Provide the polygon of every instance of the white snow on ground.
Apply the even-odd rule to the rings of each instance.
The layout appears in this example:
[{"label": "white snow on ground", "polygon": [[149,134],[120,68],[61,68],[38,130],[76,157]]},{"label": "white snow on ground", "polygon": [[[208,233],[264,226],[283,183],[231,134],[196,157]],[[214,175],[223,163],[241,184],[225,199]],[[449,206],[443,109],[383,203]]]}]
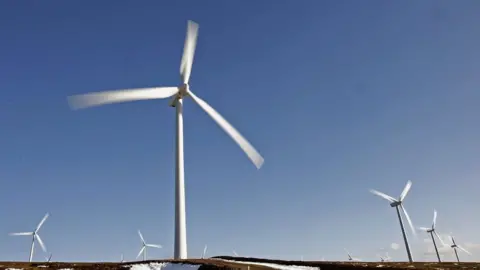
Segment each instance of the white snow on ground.
[{"label": "white snow on ground", "polygon": [[135,264],[130,266],[130,270],[196,270],[201,266],[199,265],[186,264],[174,263],[150,263],[148,264]]},{"label": "white snow on ground", "polygon": [[280,270],[316,270],[321,269],[318,267],[303,266],[289,265],[283,265],[270,263],[266,263],[250,262],[246,261],[226,260],[221,260],[234,263],[245,264],[256,265],[269,267],[273,269]]}]

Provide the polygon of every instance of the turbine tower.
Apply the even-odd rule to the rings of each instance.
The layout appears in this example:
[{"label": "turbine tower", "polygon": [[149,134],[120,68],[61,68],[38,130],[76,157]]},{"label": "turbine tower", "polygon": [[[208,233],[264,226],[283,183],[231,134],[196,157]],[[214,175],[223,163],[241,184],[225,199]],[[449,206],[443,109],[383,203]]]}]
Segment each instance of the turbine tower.
[{"label": "turbine tower", "polygon": [[431,228],[423,227],[419,227],[419,229],[426,232],[430,234],[432,240],[436,253],[437,257],[439,262],[441,262],[441,258],[435,241],[434,234],[439,239],[443,246],[445,246],[445,244],[438,234],[437,233],[435,229],[436,227],[437,212],[435,209],[434,212],[433,220]]},{"label": "turbine tower", "polygon": [[35,240],[39,243],[44,252],[46,252],[46,248],[38,233],[39,230],[48,217],[50,213],[46,213],[46,214],[37,226],[33,232],[26,232],[14,233],[10,233],[10,235],[15,236],[32,236],[32,242],[30,251],[29,262],[32,262],[34,248]]},{"label": "turbine tower", "polygon": [[407,212],[403,206],[403,202],[405,198],[411,187],[412,183],[411,181],[408,181],[398,200],[384,193],[371,189],[370,192],[387,200],[390,202],[390,206],[396,208],[397,213],[404,240],[409,261],[412,264],[413,260],[408,242],[407,236],[405,231],[402,219],[399,208],[401,208],[409,224],[414,235],[415,235],[415,230],[413,226],[412,222]]},{"label": "turbine tower", "polygon": [[[163,248],[159,245],[151,244],[147,244],[144,239],[142,234],[141,233],[139,229],[138,232],[138,233],[142,242],[142,247],[136,258],[138,258],[143,252],[143,260],[145,261],[147,257],[147,249],[148,247],[159,248]],[[123,259],[123,253],[122,255],[122,261]]]},{"label": "turbine tower", "polygon": [[460,262],[457,250],[457,248],[470,255],[472,255],[469,251],[462,247],[456,244],[455,240],[453,236],[450,236],[452,243],[451,248],[453,248],[455,255],[457,259],[457,262]]},{"label": "turbine tower", "polygon": [[192,21],[188,21],[187,33],[180,67],[181,81],[180,86],[172,87],[158,87],[135,89],[119,90],[91,93],[82,95],[70,96],[68,100],[72,109],[78,109],[107,104],[141,100],[158,99],[173,97],[169,105],[176,108],[176,168],[175,173],[176,177],[175,190],[175,236],[174,259],[187,259],[187,253],[186,222],[185,201],[184,166],[183,121],[183,99],[189,97],[207,113],[243,150],[258,169],[263,165],[264,159],[250,143],[212,107],[191,91],[189,82],[194,56],[198,31],[198,24]]}]

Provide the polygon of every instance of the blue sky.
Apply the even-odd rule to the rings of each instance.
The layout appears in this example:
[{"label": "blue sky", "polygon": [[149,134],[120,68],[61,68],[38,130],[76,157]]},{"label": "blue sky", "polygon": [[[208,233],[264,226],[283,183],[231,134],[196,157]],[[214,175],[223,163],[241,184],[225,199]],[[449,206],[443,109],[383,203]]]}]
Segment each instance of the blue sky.
[{"label": "blue sky", "polygon": [[[344,260],[344,247],[357,257],[373,260],[376,252],[394,242],[402,244],[395,212],[383,201],[367,192],[372,187],[397,197],[409,178],[414,184],[404,204],[416,226],[429,225],[435,208],[439,210],[438,231],[455,234],[459,242],[480,243],[478,207],[480,147],[479,104],[480,68],[480,2],[472,1],[305,1],[272,0],[256,1],[77,1],[0,1],[0,178],[3,184],[0,199],[0,260],[27,260],[30,239],[6,235],[10,232],[32,230],[48,210],[52,214],[39,233],[56,260],[77,261],[119,260],[121,252],[127,260],[133,260],[141,246],[136,230],[141,229],[147,241],[164,245],[162,250],[151,250],[148,255],[163,258],[173,255],[174,193],[174,111],[165,99],[107,106],[71,112],[65,97],[93,91],[161,85],[177,85],[187,19],[193,19],[201,25],[190,87],[237,127],[265,157],[265,164],[258,172],[238,147],[191,99],[185,102],[185,162],[187,205],[187,232],[189,257],[199,256],[207,243],[210,255],[230,254],[233,248],[241,255],[264,257]],[[412,243],[416,260],[427,247],[421,237]],[[403,248],[389,253],[396,259],[407,259]],[[44,259],[38,248],[35,260]]]}]

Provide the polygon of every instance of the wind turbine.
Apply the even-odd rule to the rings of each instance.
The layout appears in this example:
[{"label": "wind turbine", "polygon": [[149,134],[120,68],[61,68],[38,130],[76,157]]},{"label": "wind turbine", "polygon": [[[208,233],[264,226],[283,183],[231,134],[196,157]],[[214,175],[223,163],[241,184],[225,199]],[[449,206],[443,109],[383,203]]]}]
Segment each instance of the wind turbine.
[{"label": "wind turbine", "polygon": [[[124,255],[122,252],[121,257],[121,261],[119,262],[123,263],[124,261]],[[138,256],[137,257],[138,259]]]},{"label": "wind turbine", "polygon": [[47,263],[51,262],[51,259],[53,254],[51,252],[50,255],[47,259],[46,257],[46,261]]},{"label": "wind turbine", "polygon": [[387,251],[385,254],[385,256],[378,255],[380,258],[381,262],[387,262],[391,260],[391,258],[388,253]]},{"label": "wind turbine", "polygon": [[441,258],[436,244],[435,239],[433,235],[435,234],[435,236],[439,239],[443,246],[445,246],[445,244],[438,234],[437,233],[435,229],[436,226],[437,212],[435,209],[434,212],[433,220],[431,228],[423,227],[419,227],[419,229],[426,232],[430,234],[436,253],[437,257],[439,262],[441,262]]},{"label": "wind turbine", "polygon": [[347,260],[352,261],[361,261],[361,259],[353,257],[351,255],[347,249],[344,249],[347,254],[349,259]]},{"label": "wind turbine", "polygon": [[185,201],[184,166],[183,119],[183,99],[189,97],[207,113],[243,150],[258,169],[263,165],[264,159],[250,143],[212,107],[199,97],[194,94],[190,89],[189,82],[196,44],[198,32],[198,24],[192,21],[188,21],[187,33],[180,68],[181,79],[182,81],[179,86],[171,87],[157,87],[134,89],[118,90],[90,93],[82,95],[70,96],[68,100],[72,109],[78,109],[107,104],[141,100],[173,98],[170,103],[170,107],[176,107],[176,173],[175,196],[175,234],[174,259],[187,259],[187,253],[186,224]]},{"label": "wind turbine", "polygon": [[385,199],[389,201],[391,207],[395,207],[397,212],[398,217],[404,240],[408,257],[411,264],[413,260],[408,242],[407,236],[404,227],[402,219],[399,208],[401,208],[409,224],[414,235],[416,234],[411,220],[407,212],[403,206],[403,202],[405,198],[411,187],[412,183],[411,181],[408,181],[400,196],[398,200],[384,193],[371,189],[370,192]]},{"label": "wind turbine", "polygon": [[[144,239],[142,234],[141,233],[139,229],[138,232],[138,233],[142,242],[142,247],[136,258],[138,258],[143,252],[143,260],[145,261],[147,257],[147,248],[149,247],[158,248],[162,248],[162,246],[153,244],[147,244]],[[122,255],[123,257],[123,254]]]},{"label": "wind turbine", "polygon": [[34,248],[35,240],[37,240],[44,252],[46,252],[46,248],[38,233],[39,230],[48,217],[50,213],[46,213],[46,214],[37,226],[33,232],[26,232],[14,233],[10,233],[10,235],[15,236],[32,236],[32,242],[30,252],[29,262],[32,262]]},{"label": "wind turbine", "polygon": [[457,248],[470,255],[472,255],[469,251],[462,247],[456,244],[455,240],[453,236],[450,236],[452,243],[451,248],[453,248],[455,255],[457,259],[457,262],[460,262],[457,250]]},{"label": "wind turbine", "polygon": [[239,256],[234,249],[233,251],[232,249],[232,254],[233,252],[234,256],[239,257]]},{"label": "wind turbine", "polygon": [[202,256],[202,259],[204,259],[207,251],[207,245],[205,245]]}]

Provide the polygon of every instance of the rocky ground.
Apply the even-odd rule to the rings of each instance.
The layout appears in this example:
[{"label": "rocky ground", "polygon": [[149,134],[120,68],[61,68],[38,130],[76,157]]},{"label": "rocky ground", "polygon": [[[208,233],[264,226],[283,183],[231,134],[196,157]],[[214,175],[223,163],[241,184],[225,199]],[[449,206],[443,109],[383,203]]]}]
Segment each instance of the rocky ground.
[{"label": "rocky ground", "polygon": [[[172,269],[189,269],[180,265],[183,264],[195,265],[199,266],[190,269],[209,270],[263,270],[280,269],[305,270],[309,269],[314,270],[319,268],[323,270],[346,269],[376,269],[380,268],[385,269],[476,269],[480,270],[480,263],[455,263],[447,262],[443,263],[423,262],[411,263],[401,262],[329,262],[323,261],[319,262],[299,261],[286,261],[249,258],[229,257],[225,256],[208,259],[193,259],[178,261],[170,260],[137,262],[115,263],[61,263],[57,262],[45,263],[5,262],[0,262],[0,269],[24,269],[28,270],[59,269],[80,269],[84,270],[91,269],[103,269],[108,270],[119,269],[158,270],[163,269],[168,270]],[[159,267],[160,263],[168,263],[172,263],[164,268]]]}]

